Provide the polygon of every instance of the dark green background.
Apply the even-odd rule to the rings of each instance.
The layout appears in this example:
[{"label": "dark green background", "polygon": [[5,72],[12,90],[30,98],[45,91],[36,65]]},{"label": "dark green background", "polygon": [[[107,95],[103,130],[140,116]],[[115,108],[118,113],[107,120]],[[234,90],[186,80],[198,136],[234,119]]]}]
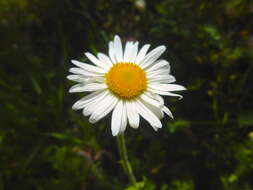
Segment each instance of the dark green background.
[{"label": "dark green background", "polygon": [[[253,85],[253,62],[253,35],[250,30],[253,25],[253,4],[251,0],[166,0],[146,1],[144,6],[140,6],[136,0],[0,0],[0,164],[0,190],[7,190],[73,190],[126,189],[167,190],[253,190]],[[166,103],[175,115],[174,121],[168,118],[163,119],[163,128],[156,133],[144,120],[138,130],[127,128],[126,137],[129,156],[139,183],[139,188],[129,186],[128,180],[120,165],[116,142],[110,131],[110,119],[105,119],[93,126],[78,112],[71,110],[72,104],[84,94],[68,94],[68,89],[73,83],[66,80],[71,59],[85,60],[83,52],[88,51],[95,53],[99,51],[107,53],[107,43],[118,33],[124,40],[139,40],[140,44],[151,43],[153,48],[162,44],[168,47],[162,57],[171,63],[172,73],[177,79],[177,83],[186,86],[188,90],[182,93],[185,98],[181,100],[171,97],[165,97]]]}]

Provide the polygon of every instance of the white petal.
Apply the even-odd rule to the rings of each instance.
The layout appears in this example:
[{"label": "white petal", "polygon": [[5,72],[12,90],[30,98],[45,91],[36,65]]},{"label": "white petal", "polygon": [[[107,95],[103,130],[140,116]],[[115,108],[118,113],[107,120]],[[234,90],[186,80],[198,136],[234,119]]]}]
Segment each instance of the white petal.
[{"label": "white petal", "polygon": [[67,79],[70,80],[81,83],[86,83],[88,80],[89,79],[81,75],[69,75],[68,74]]},{"label": "white petal", "polygon": [[140,97],[144,102],[148,102],[147,103],[159,108],[162,108],[163,106],[163,104],[162,104],[158,101],[152,98],[145,93],[144,93],[140,95]]},{"label": "white petal", "polygon": [[147,52],[150,46],[150,44],[147,44],[143,46],[140,50],[137,56],[136,57],[135,63],[139,65],[140,61],[142,61],[144,59]]},{"label": "white petal", "polygon": [[83,92],[88,91],[86,92],[100,90],[108,88],[107,87],[107,85],[103,83],[102,84],[100,83],[90,83],[88,84],[79,84],[72,86],[69,90],[70,93],[81,92]]},{"label": "white petal", "polygon": [[117,63],[116,57],[116,53],[114,48],[114,44],[111,40],[109,43],[109,55],[111,60],[113,64],[116,63]]},{"label": "white petal", "polygon": [[69,89],[69,93],[78,92],[83,92],[79,89],[81,89],[86,85],[82,84],[77,84],[73,86]]},{"label": "white petal", "polygon": [[105,72],[105,70],[99,67],[88,64],[74,60],[71,60],[72,63],[81,68],[87,71],[95,73],[99,73],[104,74]]},{"label": "white petal", "polygon": [[124,53],[124,62],[129,62],[131,57],[130,58],[132,48],[133,46],[133,42],[126,42]]},{"label": "white petal", "polygon": [[138,44],[140,43],[136,42],[135,42],[132,48],[132,49],[129,62],[134,63],[135,62],[138,51]]},{"label": "white petal", "polygon": [[126,45],[124,55],[124,62],[136,63],[135,62],[138,50],[138,42],[132,43],[134,42],[127,42]]},{"label": "white petal", "polygon": [[106,116],[106,115],[110,113],[111,111],[115,106],[118,101],[117,98],[113,97],[110,93],[104,98],[103,99],[103,100],[99,102],[98,103],[95,107],[95,109],[91,116],[90,116],[89,120],[91,123],[95,123]]},{"label": "white petal", "polygon": [[72,109],[76,110],[81,109],[88,105],[89,103],[93,102],[98,99],[104,98],[105,95],[109,93],[108,91],[104,90],[100,91],[96,91],[92,93],[87,95],[76,102],[72,107]]},{"label": "white petal", "polygon": [[148,87],[156,90],[163,91],[179,91],[186,90],[186,88],[184,86],[175,84],[162,84],[156,83],[158,84],[149,84]]},{"label": "white petal", "polygon": [[152,66],[147,69],[146,68],[146,72],[154,71],[155,70],[160,70],[158,69],[162,68],[166,66],[170,71],[170,65],[168,61],[164,60],[159,60],[155,62]]},{"label": "white petal", "polygon": [[123,52],[121,40],[119,36],[117,34],[114,38],[114,49],[116,56],[116,60],[119,62],[123,62]]},{"label": "white petal", "polygon": [[138,113],[146,120],[147,120],[154,129],[157,130],[157,129],[162,127],[161,121],[159,120],[155,114],[151,111],[142,103],[140,102],[142,101],[137,100],[135,103]]},{"label": "white petal", "polygon": [[88,116],[92,114],[93,113],[94,113],[96,106],[98,102],[98,100],[94,100],[96,101],[91,102],[87,105],[84,107],[82,112],[84,116]]},{"label": "white petal", "polygon": [[148,78],[148,82],[151,84],[152,83],[172,83],[176,81],[175,77],[171,75],[160,75],[156,76],[153,76]]},{"label": "white petal", "polygon": [[82,113],[83,113],[84,116],[87,116],[92,114],[96,109],[97,104],[102,101],[104,100],[102,99],[104,99],[107,94],[108,96],[109,91],[106,91],[106,93],[100,96],[95,99],[92,99],[94,100],[88,102],[83,109]]},{"label": "white petal", "polygon": [[126,105],[124,101],[123,104],[122,113],[122,117],[121,124],[120,133],[123,133],[125,131],[127,124],[127,114]]},{"label": "white petal", "polygon": [[139,65],[144,69],[154,63],[161,55],[166,49],[166,47],[164,46],[159,46],[147,54],[143,60],[141,61]]},{"label": "white petal", "polygon": [[184,97],[181,95],[175,94],[170,92],[157,90],[150,88],[148,90],[154,93],[167,96],[176,96],[180,98],[178,99],[182,99]]},{"label": "white petal", "polygon": [[75,81],[83,84],[94,83],[104,83],[105,79],[104,77],[100,76],[92,76],[76,75],[69,75],[68,74],[67,79]]},{"label": "white petal", "polygon": [[72,67],[74,68],[70,68],[69,71],[70,72],[74,74],[81,75],[86,77],[101,76],[105,74],[96,73],[81,69],[82,68]]},{"label": "white petal", "polygon": [[120,100],[117,104],[114,110],[113,109],[112,118],[111,125],[112,135],[114,136],[118,135],[119,131],[120,133],[122,119],[123,105],[122,101]]},{"label": "white petal", "polygon": [[174,118],[170,110],[169,111],[169,107],[168,109],[165,105],[162,109],[163,113],[164,112],[173,119]]},{"label": "white petal", "polygon": [[163,97],[162,97],[159,95],[155,93],[148,91],[146,91],[145,94],[150,97],[158,101],[158,103],[159,101],[161,105],[164,105],[164,101]]},{"label": "white petal", "polygon": [[140,118],[138,113],[133,102],[129,101],[127,102],[126,103],[126,107],[127,115],[129,123],[130,126],[134,128],[138,128],[139,126]]},{"label": "white petal", "polygon": [[164,114],[160,107],[158,107],[148,103],[149,102],[142,101],[143,104],[153,113],[160,119],[162,119],[164,116]]},{"label": "white petal", "polygon": [[186,88],[184,86],[175,84],[168,84],[166,85],[170,92],[171,91],[179,91],[186,90]]},{"label": "white petal", "polygon": [[84,116],[88,116],[92,114],[94,111],[94,105],[96,105],[97,101],[95,102],[91,102],[93,103],[84,108],[82,112]]},{"label": "white petal", "polygon": [[87,52],[85,54],[88,59],[92,62],[99,67],[99,69],[104,71],[104,73],[107,69],[108,68],[107,65],[102,62],[93,55],[91,53]]},{"label": "white petal", "polygon": [[159,75],[169,75],[170,71],[170,70],[166,68],[162,68],[162,69],[152,71],[148,72],[147,71],[147,76],[148,78],[155,77]]},{"label": "white petal", "polygon": [[104,83],[105,81],[105,77],[103,76],[97,76],[93,77],[89,77],[87,80],[87,83]]},{"label": "white petal", "polygon": [[164,101],[163,97],[157,94],[152,93],[154,98],[160,102],[160,103],[164,105]]},{"label": "white petal", "polygon": [[97,55],[101,62],[103,62],[106,66],[107,69],[111,67],[113,65],[110,58],[106,55],[102,53],[98,53],[98,55]]}]

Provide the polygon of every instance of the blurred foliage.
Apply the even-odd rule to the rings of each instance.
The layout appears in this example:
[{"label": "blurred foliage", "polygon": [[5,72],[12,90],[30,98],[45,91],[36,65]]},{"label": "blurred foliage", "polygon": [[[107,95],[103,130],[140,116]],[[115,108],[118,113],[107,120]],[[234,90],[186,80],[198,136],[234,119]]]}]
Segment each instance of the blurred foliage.
[{"label": "blurred foliage", "polygon": [[[0,100],[1,104],[0,115],[0,188],[5,190],[20,189],[52,190],[57,189],[67,190],[74,189],[120,189],[133,190],[137,189],[154,190],[253,190],[253,97],[253,76],[253,36],[252,32],[253,18],[253,4],[251,0],[216,0],[210,1],[192,0],[159,0],[155,1],[133,0],[0,0]],[[138,40],[141,44],[151,43],[153,47],[160,44],[167,45],[167,50],[163,57],[171,62],[172,74],[176,76],[178,83],[187,86],[188,91],[184,92],[184,98],[181,102],[174,98],[164,98],[175,115],[175,120],[164,119],[164,128],[156,133],[144,120],[139,130],[128,128],[126,132],[127,145],[130,159],[139,182],[135,187],[129,186],[128,181],[120,166],[115,137],[111,135],[109,118],[92,127],[81,113],[71,110],[71,105],[83,95],[69,95],[67,92],[72,83],[66,80],[71,59],[84,59],[83,52],[88,51],[94,53],[98,51],[107,52],[107,42],[117,33],[125,40]]]}]

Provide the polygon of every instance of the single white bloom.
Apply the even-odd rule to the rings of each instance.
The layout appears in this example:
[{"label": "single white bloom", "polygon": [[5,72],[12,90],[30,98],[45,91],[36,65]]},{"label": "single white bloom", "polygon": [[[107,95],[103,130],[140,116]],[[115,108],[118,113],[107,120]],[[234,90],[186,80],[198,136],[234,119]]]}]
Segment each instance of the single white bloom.
[{"label": "single white bloom", "polygon": [[71,107],[75,110],[83,109],[83,115],[88,116],[91,123],[95,123],[107,115],[112,111],[111,128],[113,137],[125,131],[127,124],[134,128],[138,129],[141,115],[156,131],[163,126],[160,119],[164,117],[164,113],[173,118],[171,111],[164,105],[164,99],[159,95],[172,96],[177,96],[182,99],[182,96],[174,93],[174,91],[186,90],[183,86],[171,83],[175,82],[174,76],[170,75],[170,65],[168,61],[162,59],[158,59],[167,48],[164,46],[159,46],[148,53],[149,44],[144,45],[138,52],[138,42],[126,42],[125,49],[123,49],[120,37],[116,35],[113,41],[109,41],[109,56],[98,52],[97,57],[89,53],[84,53],[87,57],[94,65],[73,60],[72,63],[77,66],[69,69],[72,74],[67,76],[68,79],[79,83],[70,88],[69,92],[92,92],[78,101]]}]

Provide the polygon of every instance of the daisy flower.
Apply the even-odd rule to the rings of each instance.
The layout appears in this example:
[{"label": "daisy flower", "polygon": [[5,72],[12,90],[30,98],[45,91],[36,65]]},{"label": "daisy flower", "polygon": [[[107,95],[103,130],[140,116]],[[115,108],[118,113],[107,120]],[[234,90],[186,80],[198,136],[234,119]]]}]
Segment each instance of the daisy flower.
[{"label": "daisy flower", "polygon": [[112,111],[111,124],[112,135],[114,136],[124,132],[128,124],[134,128],[138,128],[140,123],[140,116],[146,120],[152,126],[155,131],[163,126],[160,120],[164,117],[164,113],[173,118],[171,111],[164,105],[164,101],[161,95],[166,96],[176,96],[182,99],[182,96],[172,92],[176,91],[186,90],[183,86],[171,83],[175,82],[175,78],[170,73],[170,65],[168,61],[159,58],[166,49],[166,46],[159,46],[148,53],[150,45],[146,44],[138,50],[138,42],[127,41],[124,50],[122,44],[120,37],[116,35],[113,41],[109,41],[109,56],[98,52],[97,57],[86,51],[85,55],[94,65],[74,60],[71,62],[78,67],[70,68],[69,72],[73,74],[67,76],[68,79],[80,83],[71,87],[69,93],[84,92],[91,92],[79,100],[71,107],[75,110],[82,109],[83,115],[89,117],[89,122],[96,123],[107,115]]}]

